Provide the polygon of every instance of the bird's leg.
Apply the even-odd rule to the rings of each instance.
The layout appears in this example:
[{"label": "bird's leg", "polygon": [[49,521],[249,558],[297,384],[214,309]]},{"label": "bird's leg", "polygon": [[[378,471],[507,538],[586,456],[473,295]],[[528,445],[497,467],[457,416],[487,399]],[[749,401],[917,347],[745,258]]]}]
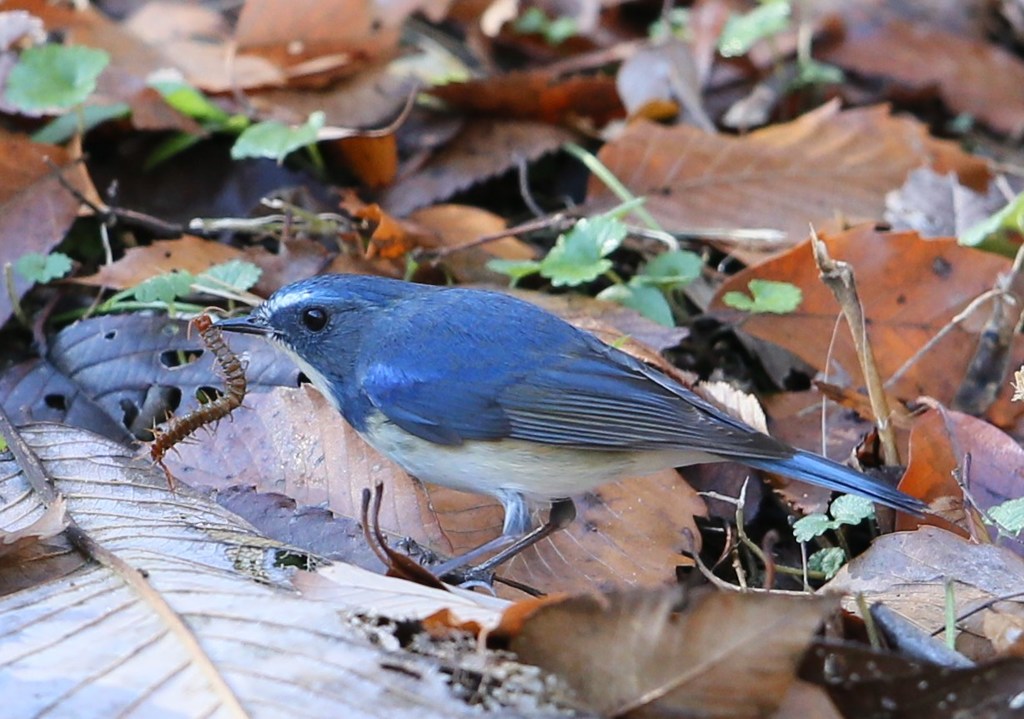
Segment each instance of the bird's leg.
[{"label": "bird's leg", "polygon": [[[508,531],[509,523],[507,514],[506,533],[466,553],[435,567],[431,568],[435,575],[442,578],[456,570],[459,583],[489,575],[497,567],[536,543],[569,525],[576,518],[576,508],[571,499],[559,499],[552,503],[547,522],[529,531],[514,533]],[[497,549],[501,550],[478,565],[460,570],[478,558]],[[513,507],[505,506],[508,513]]]},{"label": "bird's leg", "polygon": [[577,514],[574,502],[569,499],[560,499],[553,502],[549,513],[548,522],[521,536],[517,540],[474,568],[478,572],[488,572],[533,545],[554,533],[563,529],[573,522]]}]

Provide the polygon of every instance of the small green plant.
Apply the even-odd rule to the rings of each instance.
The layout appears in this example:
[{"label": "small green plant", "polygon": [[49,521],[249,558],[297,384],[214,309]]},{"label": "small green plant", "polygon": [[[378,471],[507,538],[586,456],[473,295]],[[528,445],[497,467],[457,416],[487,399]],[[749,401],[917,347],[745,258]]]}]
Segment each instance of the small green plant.
[{"label": "small green plant", "polygon": [[579,30],[576,22],[572,17],[564,16],[551,18],[540,8],[535,6],[526,10],[516,21],[513,27],[519,34],[540,34],[548,44],[556,46],[577,35]]},{"label": "small green plant", "polygon": [[24,50],[7,79],[6,100],[20,109],[30,111],[46,111],[54,108],[67,109],[80,105],[95,91],[97,79],[109,63],[111,57],[104,51],[87,47],[47,44]]},{"label": "small green plant", "polygon": [[163,309],[173,313],[177,310],[202,311],[202,306],[180,303],[181,299],[196,293],[208,294],[229,299],[237,299],[257,282],[262,272],[260,268],[251,263],[239,260],[232,260],[212,267],[198,274],[177,270],[150,277],[134,287],[118,292],[100,305],[95,312],[102,314],[141,309]]},{"label": "small green plant", "polygon": [[1004,502],[992,507],[987,511],[989,516],[998,526],[1000,530],[1012,535],[1018,535],[1024,528],[1024,498],[1016,498]]},{"label": "small green plant", "polygon": [[559,236],[554,246],[542,260],[514,261],[492,260],[487,267],[511,277],[514,283],[529,275],[539,274],[556,286],[578,286],[605,276],[613,282],[612,286],[598,294],[598,298],[612,301],[635,309],[654,321],[671,327],[674,323],[672,310],[664,293],[683,287],[699,276],[703,262],[697,254],[683,250],[668,251],[649,262],[628,282],[624,282],[612,270],[612,261],[607,257],[617,249],[628,234],[628,228],[619,218],[633,209],[635,200],[601,215],[579,220],[569,231]]},{"label": "small green plant", "polygon": [[732,308],[753,313],[762,313],[785,314],[795,311],[802,302],[802,289],[790,283],[759,279],[753,279],[748,282],[749,296],[737,291],[726,292],[722,299],[723,303]]},{"label": "small green plant", "polygon": [[73,264],[71,258],[59,251],[46,255],[39,253],[28,253],[18,258],[14,265],[14,270],[24,278],[32,282],[44,284],[67,275],[71,270]]},{"label": "small green plant", "polygon": [[42,113],[66,110],[75,110],[59,116],[32,136],[35,141],[53,143],[65,141],[77,132],[84,132],[107,120],[127,115],[131,111],[126,103],[87,106],[83,104],[95,91],[97,80],[111,60],[105,51],[87,47],[47,44],[23,50],[7,79],[5,99],[23,112]]},{"label": "small green plant", "polygon": [[719,52],[725,57],[738,57],[746,54],[758,41],[776,36],[789,28],[792,11],[790,0],[761,0],[760,5],[745,13],[732,13],[723,28],[718,43]]},{"label": "small green plant", "polygon": [[288,154],[306,146],[318,167],[323,165],[315,149],[318,133],[325,123],[325,113],[317,111],[311,114],[305,124],[293,128],[277,121],[268,121],[257,123],[246,128],[237,139],[231,150],[232,159],[257,158],[275,159],[280,165]]},{"label": "small green plant", "polygon": [[[842,543],[841,528],[846,525],[853,526],[874,517],[874,507],[870,500],[852,495],[841,495],[831,503],[828,515],[818,513],[810,514],[796,521],[793,526],[794,538],[800,542],[808,542],[820,537],[830,531],[836,531]],[[808,569],[822,572],[830,579],[850,556],[844,547],[828,547],[817,551],[808,560]]]},{"label": "small green plant", "polygon": [[[746,54],[761,40],[773,42],[778,35],[792,29],[792,0],[760,0],[759,6],[745,13],[733,13],[726,23],[718,40],[718,51],[725,57],[738,57]],[[843,82],[844,76],[839,68],[814,60],[811,56],[811,31],[801,27],[797,57],[797,73],[790,83],[791,88],[812,85],[836,84]]]}]

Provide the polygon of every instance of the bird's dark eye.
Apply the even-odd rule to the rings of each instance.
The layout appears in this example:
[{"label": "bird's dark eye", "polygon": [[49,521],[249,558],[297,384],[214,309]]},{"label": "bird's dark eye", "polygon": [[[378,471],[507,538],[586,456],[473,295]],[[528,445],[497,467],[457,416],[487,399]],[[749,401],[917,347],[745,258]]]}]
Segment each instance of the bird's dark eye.
[{"label": "bird's dark eye", "polygon": [[328,313],[323,309],[318,307],[314,307],[305,310],[302,315],[302,321],[306,328],[312,331],[317,332],[321,330],[326,326],[328,319]]}]

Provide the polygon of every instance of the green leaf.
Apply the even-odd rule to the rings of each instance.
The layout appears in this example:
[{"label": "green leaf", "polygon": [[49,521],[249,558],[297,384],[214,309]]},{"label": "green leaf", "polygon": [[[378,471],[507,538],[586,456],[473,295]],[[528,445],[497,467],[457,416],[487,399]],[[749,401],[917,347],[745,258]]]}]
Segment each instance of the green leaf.
[{"label": "green leaf", "polygon": [[874,516],[874,505],[870,500],[859,496],[845,494],[837,497],[831,504],[829,509],[832,516],[838,524],[855,525]]},{"label": "green leaf", "polygon": [[111,105],[90,105],[81,107],[81,112],[68,113],[55,118],[32,135],[32,141],[51,144],[60,144],[67,141],[80,131],[84,133],[105,122],[126,117],[132,112],[129,105],[125,103],[116,103]]},{"label": "green leaf", "polygon": [[16,260],[14,268],[17,273],[31,282],[43,284],[65,276],[71,271],[72,261],[66,254],[55,252],[48,255],[37,253],[30,253],[23,255]]},{"label": "green leaf", "polygon": [[543,34],[550,24],[550,20],[541,8],[534,6],[526,10],[516,21],[514,25],[514,29],[521,34]]},{"label": "green leaf", "polygon": [[513,260],[493,259],[488,261],[486,266],[491,270],[509,276],[513,285],[523,278],[536,273],[540,271],[541,265],[539,262],[531,260]]},{"label": "green leaf", "polygon": [[635,310],[657,323],[669,327],[675,326],[674,318],[669,304],[661,291],[656,288],[639,283],[632,282],[627,285],[617,284],[610,286],[597,295],[598,299],[612,301]]},{"label": "green leaf", "polygon": [[959,244],[1013,257],[1019,248],[1021,234],[1024,233],[1024,191],[1013,199],[1001,210],[970,228],[959,237]]},{"label": "green leaf", "polygon": [[759,40],[776,35],[787,29],[790,21],[791,8],[789,0],[768,0],[749,12],[742,14],[731,14],[719,38],[718,45],[719,52],[725,57],[735,57],[745,55]]},{"label": "green leaf", "polygon": [[147,303],[160,302],[170,305],[177,299],[188,295],[191,291],[191,287],[195,280],[194,276],[188,272],[176,270],[172,272],[159,275],[149,278],[138,285],[130,292],[140,302]]},{"label": "green leaf", "polygon": [[569,16],[561,16],[551,21],[544,33],[545,40],[551,45],[555,46],[559,45],[570,38],[578,35],[579,29],[575,19]]},{"label": "green leaf", "polygon": [[189,84],[183,81],[165,80],[150,80],[148,85],[157,91],[170,106],[179,112],[205,124],[212,125],[218,129],[229,121],[231,116],[215,104],[201,92]]},{"label": "green leaf", "polygon": [[256,284],[262,273],[262,269],[250,262],[236,259],[210,267],[195,278],[195,284],[217,288],[227,287],[239,291],[246,291]]},{"label": "green leaf", "polygon": [[616,249],[627,235],[626,225],[614,217],[602,216],[580,219],[571,230],[558,238],[555,245],[541,262],[540,274],[551,281],[554,286],[574,286],[594,280],[612,267],[612,263],[604,257]]},{"label": "green leaf", "polygon": [[793,531],[795,539],[800,542],[806,542],[815,538],[836,527],[836,523],[831,520],[824,514],[814,513],[806,516],[793,523]]},{"label": "green leaf", "polygon": [[700,256],[693,252],[685,250],[675,250],[660,254],[645,265],[640,273],[634,279],[645,284],[653,284],[667,288],[674,288],[688,284],[699,277],[703,266],[703,262]]},{"label": "green leaf", "polygon": [[815,552],[808,559],[808,568],[813,571],[823,572],[827,580],[833,578],[845,562],[845,552],[839,547],[830,547]]},{"label": "green leaf", "polygon": [[319,111],[311,114],[308,121],[299,127],[290,127],[275,121],[261,122],[246,128],[237,139],[231,150],[232,159],[259,158],[269,158],[281,163],[287,155],[296,150],[316,143],[318,131],[324,126],[325,114]]},{"label": "green leaf", "polygon": [[48,44],[24,50],[7,78],[6,100],[20,109],[30,111],[46,110],[52,108],[69,108],[80,104],[95,91],[97,79],[111,59],[105,51],[86,47]]},{"label": "green leaf", "polygon": [[759,279],[755,279],[748,282],[751,298],[740,292],[727,292],[722,299],[727,306],[754,313],[766,313],[785,314],[796,310],[802,301],[802,292],[800,288],[790,283]]},{"label": "green leaf", "polygon": [[1018,534],[1024,527],[1024,498],[1018,498],[1004,502],[989,509],[989,514],[996,523],[1003,529],[1012,534]]},{"label": "green leaf", "polygon": [[845,76],[842,70],[835,66],[812,59],[798,63],[797,77],[793,81],[793,85],[797,87],[812,85],[840,84],[844,82]]}]

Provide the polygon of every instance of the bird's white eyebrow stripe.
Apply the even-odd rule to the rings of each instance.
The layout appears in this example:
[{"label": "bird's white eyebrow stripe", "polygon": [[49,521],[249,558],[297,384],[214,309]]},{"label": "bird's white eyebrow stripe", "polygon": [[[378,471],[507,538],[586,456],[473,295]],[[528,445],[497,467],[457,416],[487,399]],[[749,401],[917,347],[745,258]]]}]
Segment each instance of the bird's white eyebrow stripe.
[{"label": "bird's white eyebrow stripe", "polygon": [[296,290],[290,291],[284,294],[276,294],[267,301],[267,307],[272,312],[287,308],[287,307],[310,299],[316,295],[312,290],[305,289],[300,291]]}]

